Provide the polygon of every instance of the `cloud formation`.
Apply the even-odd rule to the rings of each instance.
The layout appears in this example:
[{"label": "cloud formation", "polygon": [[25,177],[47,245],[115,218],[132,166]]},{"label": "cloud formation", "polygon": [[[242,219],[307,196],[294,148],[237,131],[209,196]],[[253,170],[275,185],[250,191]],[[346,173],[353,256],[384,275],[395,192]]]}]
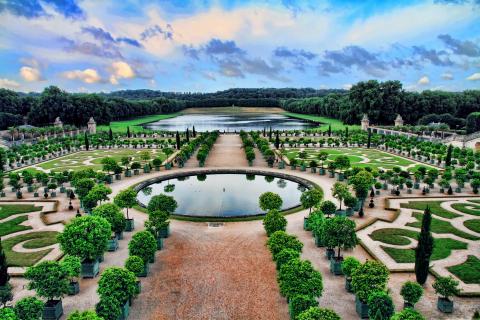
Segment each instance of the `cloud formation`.
[{"label": "cloud formation", "polygon": [[24,66],[20,68],[20,74],[23,79],[28,82],[33,82],[42,80],[42,78],[40,70],[37,68],[26,66]]},{"label": "cloud formation", "polygon": [[70,80],[79,80],[85,83],[90,84],[101,82],[102,80],[100,76],[96,70],[91,68],[87,68],[89,69],[81,70],[77,70],[67,71],[63,73],[63,77]]},{"label": "cloud formation", "polygon": [[419,85],[423,85],[424,86],[429,84],[430,82],[430,80],[428,76],[423,76],[418,80],[417,84]]},{"label": "cloud formation", "polygon": [[16,81],[5,78],[0,78],[0,88],[15,89],[20,87],[20,84],[17,82]]},{"label": "cloud formation", "polygon": [[476,73],[475,73],[466,78],[467,80],[472,81],[479,81],[480,79],[480,73],[478,72]]},{"label": "cloud formation", "polygon": [[447,47],[452,50],[455,54],[462,55],[470,57],[480,57],[480,47],[472,41],[467,40],[463,41],[456,39],[452,38],[449,34],[442,34],[437,37],[442,40]]}]

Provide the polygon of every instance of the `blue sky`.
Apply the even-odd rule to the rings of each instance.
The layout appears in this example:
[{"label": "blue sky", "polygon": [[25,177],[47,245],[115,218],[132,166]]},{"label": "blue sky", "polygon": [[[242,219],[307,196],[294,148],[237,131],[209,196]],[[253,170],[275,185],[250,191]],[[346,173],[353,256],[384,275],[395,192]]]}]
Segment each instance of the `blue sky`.
[{"label": "blue sky", "polygon": [[401,81],[407,90],[418,91],[429,89],[455,91],[480,88],[480,0],[382,1],[369,0],[317,1],[284,0],[280,1],[216,0],[168,1],[126,0],[2,0],[0,7],[0,86],[19,91],[40,91],[48,85],[56,85],[71,92],[91,92],[146,88],[166,91],[189,92],[207,92],[236,87],[285,87],[348,88],[356,82],[369,79]]}]

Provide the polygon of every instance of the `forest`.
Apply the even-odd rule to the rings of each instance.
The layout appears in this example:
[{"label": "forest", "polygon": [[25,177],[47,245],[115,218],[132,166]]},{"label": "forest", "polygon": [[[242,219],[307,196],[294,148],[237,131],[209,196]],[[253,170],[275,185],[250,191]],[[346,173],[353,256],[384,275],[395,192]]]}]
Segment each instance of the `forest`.
[{"label": "forest", "polygon": [[367,113],[372,124],[392,125],[397,113],[401,114],[407,124],[427,124],[431,122],[445,122],[453,129],[463,127],[467,116],[471,113],[480,111],[480,90],[469,90],[461,92],[430,91],[412,92],[404,90],[400,81],[390,81],[380,82],[372,80],[355,84],[350,90],[330,89],[317,90],[310,88],[240,88],[208,93],[180,93],[149,90],[126,90],[98,94],[68,93],[54,86],[46,87],[42,93],[26,94],[0,88],[0,130],[22,124],[25,116],[29,124],[36,126],[52,124],[57,116],[65,123],[83,127],[91,116],[100,124],[107,124],[112,121],[153,114],[161,114],[177,112],[189,107],[221,107],[228,106],[281,107],[290,112],[319,115],[339,119],[348,124],[358,124],[363,114]]}]

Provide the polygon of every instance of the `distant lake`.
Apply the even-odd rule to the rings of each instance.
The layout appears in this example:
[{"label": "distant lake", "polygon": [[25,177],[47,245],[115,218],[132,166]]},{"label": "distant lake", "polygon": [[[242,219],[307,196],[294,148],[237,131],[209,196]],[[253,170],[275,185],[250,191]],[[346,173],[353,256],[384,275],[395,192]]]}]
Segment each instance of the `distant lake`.
[{"label": "distant lake", "polygon": [[144,128],[153,130],[172,131],[184,131],[188,128],[195,126],[195,130],[200,132],[217,130],[222,131],[231,132],[243,130],[246,131],[269,129],[271,127],[275,130],[296,130],[312,128],[318,126],[313,123],[304,120],[287,117],[281,114],[271,113],[252,113],[219,113],[197,114],[186,114],[176,117],[145,124]]}]

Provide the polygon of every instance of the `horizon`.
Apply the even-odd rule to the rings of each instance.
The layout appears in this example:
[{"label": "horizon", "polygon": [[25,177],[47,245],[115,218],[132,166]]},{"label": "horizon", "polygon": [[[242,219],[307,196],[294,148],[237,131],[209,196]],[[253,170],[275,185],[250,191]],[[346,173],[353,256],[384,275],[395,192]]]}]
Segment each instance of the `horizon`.
[{"label": "horizon", "polygon": [[226,0],[149,2],[141,0],[124,2],[83,0],[54,1],[50,0],[6,1],[0,8],[0,25],[3,31],[1,40],[0,87],[22,92],[39,92],[52,84],[68,92],[85,93],[148,89],[157,91],[209,93],[237,88],[283,88],[348,89],[358,81],[398,79],[406,91],[442,90],[455,92],[480,88],[480,0],[384,1],[380,4],[372,0],[359,3],[355,1],[302,1],[288,0],[263,2]]}]

